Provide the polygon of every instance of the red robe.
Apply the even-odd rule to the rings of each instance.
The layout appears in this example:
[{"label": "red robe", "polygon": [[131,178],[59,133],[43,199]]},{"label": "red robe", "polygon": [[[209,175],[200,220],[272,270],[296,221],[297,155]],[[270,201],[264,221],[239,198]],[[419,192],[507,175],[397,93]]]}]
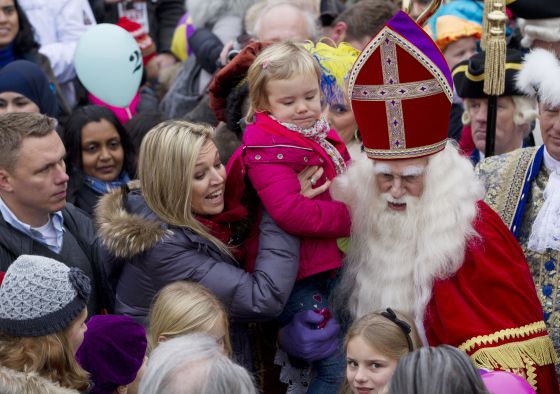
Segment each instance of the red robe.
[{"label": "red robe", "polygon": [[433,292],[424,317],[424,325],[430,345],[449,344],[467,352],[477,367],[512,371],[524,376],[538,393],[560,393],[554,365],[556,355],[544,324],[542,309],[522,250],[516,240],[497,214],[486,203],[478,202],[478,216],[475,220],[474,227],[480,237],[470,241],[466,249],[464,264],[453,277],[434,282]]}]

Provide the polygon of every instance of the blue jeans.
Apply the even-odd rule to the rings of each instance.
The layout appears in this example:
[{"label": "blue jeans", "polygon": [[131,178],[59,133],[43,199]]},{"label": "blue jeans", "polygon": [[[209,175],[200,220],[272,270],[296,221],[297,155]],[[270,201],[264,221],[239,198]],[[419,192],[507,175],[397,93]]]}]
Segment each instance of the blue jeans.
[{"label": "blue jeans", "polygon": [[[288,324],[296,313],[305,310],[317,310],[328,307],[328,299],[333,280],[328,273],[321,273],[296,282],[279,320],[282,325]],[[312,365],[316,375],[311,382],[307,391],[308,394],[338,394],[343,381],[345,377],[345,358],[342,351],[341,341],[339,340],[338,351],[330,357],[313,362]],[[293,367],[300,368],[304,368],[308,366],[306,362],[300,359],[290,357],[290,362]]]}]

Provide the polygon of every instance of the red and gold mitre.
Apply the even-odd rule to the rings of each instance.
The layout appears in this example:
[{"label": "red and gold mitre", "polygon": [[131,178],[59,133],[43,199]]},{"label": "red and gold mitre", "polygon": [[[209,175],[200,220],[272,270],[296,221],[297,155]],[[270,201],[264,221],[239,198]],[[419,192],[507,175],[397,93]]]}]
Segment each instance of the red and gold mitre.
[{"label": "red and gold mitre", "polygon": [[422,28],[405,13],[401,11],[388,21],[382,30],[372,39],[355,62],[349,78],[349,93],[353,110],[363,142],[365,151],[369,158],[386,160],[414,158],[431,155],[444,149],[448,134],[448,126],[453,94],[451,73],[443,56],[435,43]]}]

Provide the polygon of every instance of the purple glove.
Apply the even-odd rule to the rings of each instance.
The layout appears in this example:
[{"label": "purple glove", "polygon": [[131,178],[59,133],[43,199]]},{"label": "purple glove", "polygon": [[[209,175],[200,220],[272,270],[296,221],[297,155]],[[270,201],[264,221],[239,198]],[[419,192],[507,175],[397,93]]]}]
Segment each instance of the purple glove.
[{"label": "purple glove", "polygon": [[316,328],[322,322],[325,317],[311,310],[309,310],[299,312],[295,315],[290,323],[282,328],[279,338],[282,349],[290,355],[304,360],[308,362],[312,362],[326,358],[335,353],[338,348],[340,328],[334,319],[329,319],[321,330]]}]

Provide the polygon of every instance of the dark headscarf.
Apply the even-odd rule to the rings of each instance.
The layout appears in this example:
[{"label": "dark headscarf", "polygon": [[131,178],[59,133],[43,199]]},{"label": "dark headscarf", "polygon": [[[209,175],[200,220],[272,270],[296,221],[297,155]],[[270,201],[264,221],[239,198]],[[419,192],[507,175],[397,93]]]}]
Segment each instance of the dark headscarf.
[{"label": "dark headscarf", "polygon": [[15,92],[24,95],[38,106],[41,114],[56,118],[58,114],[58,109],[55,90],[49,81],[46,75],[38,65],[26,60],[18,60],[10,63],[0,70],[0,93],[7,92]]}]

